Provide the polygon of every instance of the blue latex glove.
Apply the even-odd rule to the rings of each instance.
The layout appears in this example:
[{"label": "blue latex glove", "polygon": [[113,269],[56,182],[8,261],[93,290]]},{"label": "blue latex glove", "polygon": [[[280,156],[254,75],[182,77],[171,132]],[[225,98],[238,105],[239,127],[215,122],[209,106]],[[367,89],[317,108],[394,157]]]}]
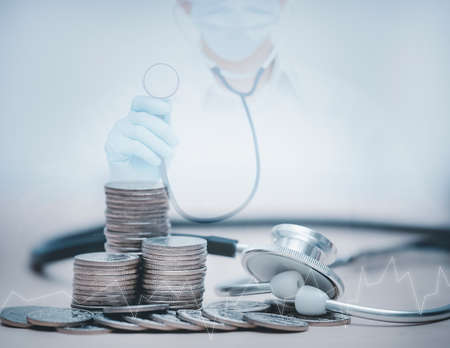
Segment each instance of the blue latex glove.
[{"label": "blue latex glove", "polygon": [[169,124],[171,108],[170,103],[167,101],[146,96],[137,96],[133,100],[130,112],[126,117],[116,122],[109,134],[105,145],[105,149],[110,169],[110,180],[115,181],[147,181],[157,183],[161,181],[160,167],[163,159],[168,160],[172,157],[178,141]]}]

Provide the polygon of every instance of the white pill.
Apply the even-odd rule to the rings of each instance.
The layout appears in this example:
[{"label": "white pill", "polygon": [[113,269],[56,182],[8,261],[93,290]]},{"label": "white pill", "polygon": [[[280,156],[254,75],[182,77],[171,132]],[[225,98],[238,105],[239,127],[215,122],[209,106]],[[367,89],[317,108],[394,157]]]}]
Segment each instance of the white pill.
[{"label": "white pill", "polygon": [[317,315],[322,315],[327,312],[326,307],[326,303],[329,298],[327,294],[321,290],[317,288],[310,286],[302,286],[298,291],[295,297],[295,306],[296,310],[299,314],[312,316]]},{"label": "white pill", "polygon": [[299,288],[304,285],[304,281],[302,276],[296,271],[285,271],[274,276],[270,282],[271,286],[272,294],[277,297],[281,299],[288,299],[292,300],[294,299]]}]

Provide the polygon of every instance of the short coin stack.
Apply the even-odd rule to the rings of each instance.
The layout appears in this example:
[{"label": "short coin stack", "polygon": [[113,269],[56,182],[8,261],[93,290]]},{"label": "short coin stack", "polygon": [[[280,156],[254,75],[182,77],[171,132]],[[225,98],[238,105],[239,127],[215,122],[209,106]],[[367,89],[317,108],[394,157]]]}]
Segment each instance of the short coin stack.
[{"label": "short coin stack", "polygon": [[73,294],[72,306],[82,308],[90,308],[110,306],[127,305],[134,302],[137,294],[137,280],[139,276],[138,270],[139,262],[139,257],[135,255],[123,254],[114,254],[102,252],[77,255],[75,258],[74,265]]},{"label": "short coin stack", "polygon": [[204,279],[206,272],[206,267],[207,245],[206,240],[200,238],[179,236],[171,236],[169,237],[158,237],[146,239],[143,243],[142,248],[142,292],[144,302],[151,303],[165,303],[169,304],[171,309],[201,309],[204,290]]},{"label": "short coin stack", "polygon": [[142,241],[146,238],[158,236],[167,236],[170,229],[170,222],[168,218],[168,213],[169,205],[167,192],[164,187],[155,187],[154,184],[143,182],[110,182],[105,185],[106,203],[107,208],[105,212],[106,222],[106,226],[104,231],[107,242],[104,249],[109,252],[130,253],[140,253]]}]

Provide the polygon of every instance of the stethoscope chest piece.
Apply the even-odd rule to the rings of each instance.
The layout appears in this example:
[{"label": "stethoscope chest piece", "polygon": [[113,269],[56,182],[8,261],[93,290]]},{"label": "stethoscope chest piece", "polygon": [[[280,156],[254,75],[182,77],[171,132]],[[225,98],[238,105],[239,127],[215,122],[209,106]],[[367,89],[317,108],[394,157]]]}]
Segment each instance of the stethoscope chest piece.
[{"label": "stethoscope chest piece", "polygon": [[342,281],[339,277],[327,264],[334,261],[336,253],[336,249],[332,243],[324,236],[318,232],[312,230],[298,225],[282,224],[274,227],[272,231],[272,246],[268,248],[255,248],[244,250],[242,257],[242,264],[244,268],[248,272],[260,282],[269,282],[276,274],[290,270],[294,270],[300,273],[303,277],[306,285],[310,285],[318,288],[327,293],[331,299],[337,298],[344,293],[344,286]]}]

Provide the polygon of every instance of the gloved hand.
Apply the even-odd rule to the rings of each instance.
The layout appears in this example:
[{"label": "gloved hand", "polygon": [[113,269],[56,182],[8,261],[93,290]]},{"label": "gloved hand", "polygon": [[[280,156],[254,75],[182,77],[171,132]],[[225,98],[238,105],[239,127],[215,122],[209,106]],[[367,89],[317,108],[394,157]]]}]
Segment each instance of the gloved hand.
[{"label": "gloved hand", "polygon": [[161,180],[160,167],[163,159],[167,160],[171,158],[178,141],[169,124],[171,107],[167,101],[146,96],[136,96],[132,102],[131,110],[126,117],[116,122],[109,134],[105,145],[105,149],[110,169],[110,179],[114,181],[148,181],[157,183]]}]

